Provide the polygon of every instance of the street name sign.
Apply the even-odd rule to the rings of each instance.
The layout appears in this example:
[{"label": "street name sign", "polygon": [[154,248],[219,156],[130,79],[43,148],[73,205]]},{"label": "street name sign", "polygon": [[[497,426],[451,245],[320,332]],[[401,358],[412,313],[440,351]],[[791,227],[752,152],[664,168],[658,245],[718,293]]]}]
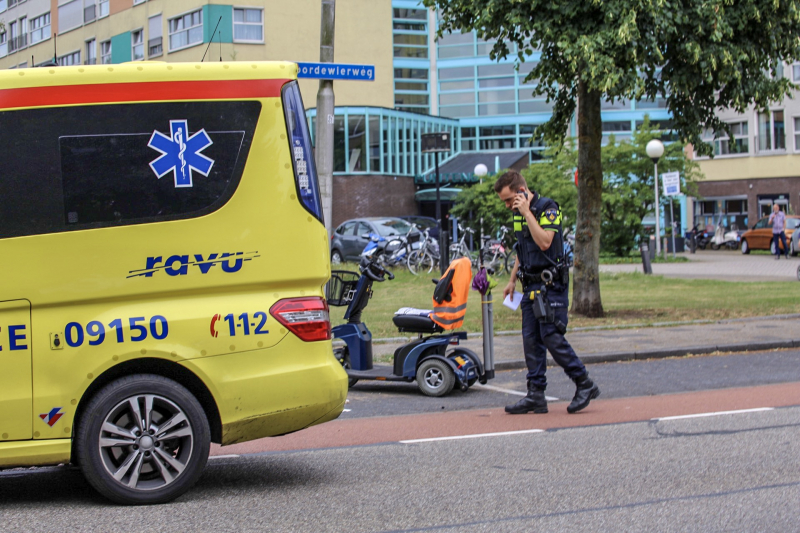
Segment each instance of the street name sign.
[{"label": "street name sign", "polygon": [[336,80],[374,81],[375,75],[375,65],[360,65],[328,63],[310,63],[298,62],[298,78]]},{"label": "street name sign", "polygon": [[680,187],[680,173],[676,171],[674,172],[664,173],[661,175],[663,186],[665,196],[672,196],[681,194]]}]

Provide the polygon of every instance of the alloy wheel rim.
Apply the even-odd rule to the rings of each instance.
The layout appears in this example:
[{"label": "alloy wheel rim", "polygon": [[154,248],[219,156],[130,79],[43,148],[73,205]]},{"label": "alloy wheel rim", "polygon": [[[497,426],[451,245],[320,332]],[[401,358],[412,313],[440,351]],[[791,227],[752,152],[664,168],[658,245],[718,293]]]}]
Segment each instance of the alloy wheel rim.
[{"label": "alloy wheel rim", "polygon": [[192,427],[186,415],[180,407],[166,398],[156,395],[141,394],[130,397],[120,402],[109,412],[102,425],[98,444],[101,460],[106,471],[117,483],[129,489],[138,490],[157,490],[175,482],[185,470],[191,457],[194,441]]}]

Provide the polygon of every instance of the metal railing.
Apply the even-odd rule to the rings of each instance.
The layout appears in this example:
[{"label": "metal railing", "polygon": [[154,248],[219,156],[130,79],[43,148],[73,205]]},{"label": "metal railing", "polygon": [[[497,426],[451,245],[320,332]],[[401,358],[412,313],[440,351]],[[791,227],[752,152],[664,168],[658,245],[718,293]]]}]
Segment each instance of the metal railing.
[{"label": "metal railing", "polygon": [[28,43],[28,35],[24,34],[19,36],[9,39],[9,54],[23,48],[27,47]]}]

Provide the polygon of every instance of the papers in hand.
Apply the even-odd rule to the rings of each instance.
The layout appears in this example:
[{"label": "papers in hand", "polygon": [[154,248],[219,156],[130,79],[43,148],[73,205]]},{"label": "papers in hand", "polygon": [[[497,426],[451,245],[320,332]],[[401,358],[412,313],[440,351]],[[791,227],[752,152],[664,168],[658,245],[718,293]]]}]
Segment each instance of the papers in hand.
[{"label": "papers in hand", "polygon": [[522,300],[523,294],[519,292],[515,291],[514,292],[506,296],[503,302],[503,306],[504,305],[512,310],[516,311],[519,307]]}]

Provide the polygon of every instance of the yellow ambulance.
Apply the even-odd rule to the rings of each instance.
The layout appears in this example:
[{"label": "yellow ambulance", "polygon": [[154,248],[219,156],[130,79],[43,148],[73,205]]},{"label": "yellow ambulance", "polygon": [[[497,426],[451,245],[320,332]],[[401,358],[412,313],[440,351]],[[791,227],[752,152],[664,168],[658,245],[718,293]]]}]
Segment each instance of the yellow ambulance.
[{"label": "yellow ambulance", "polygon": [[296,76],[297,64],[280,62],[175,64],[141,62],[117,65],[25,69],[0,71],[0,254],[4,264],[0,276],[0,468],[65,463],[77,463],[96,490],[119,504],[167,502],[185,492],[200,476],[212,442],[224,445],[292,432],[339,417],[346,400],[347,376],[332,354],[330,324],[322,289],[330,273],[329,253],[310,138]]}]

